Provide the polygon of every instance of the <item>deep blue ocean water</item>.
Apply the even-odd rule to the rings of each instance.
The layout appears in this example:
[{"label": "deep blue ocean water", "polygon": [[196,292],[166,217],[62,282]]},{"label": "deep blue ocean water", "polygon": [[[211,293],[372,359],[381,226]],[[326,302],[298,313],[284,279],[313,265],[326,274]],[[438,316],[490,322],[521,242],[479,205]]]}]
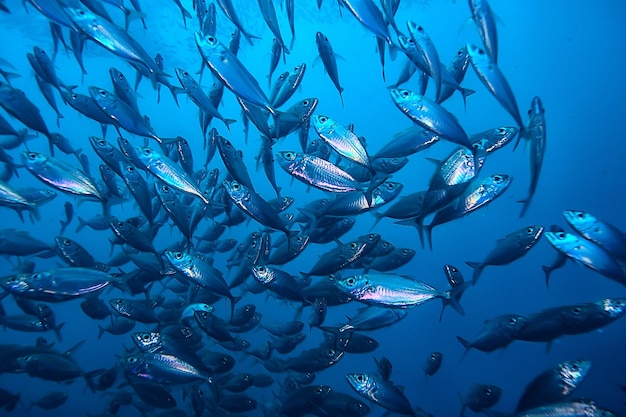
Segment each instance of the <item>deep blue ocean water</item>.
[{"label": "deep blue ocean water", "polygon": [[[626,231],[622,207],[624,153],[622,141],[623,99],[626,93],[623,77],[624,5],[620,2],[546,1],[491,1],[498,19],[499,65],[513,89],[523,117],[533,96],[543,99],[548,127],[546,156],[534,200],[525,218],[519,219],[520,199],[526,197],[529,180],[528,149],[506,147],[489,157],[480,175],[499,173],[513,175],[513,184],[500,199],[468,216],[434,229],[432,250],[422,249],[414,229],[397,225],[385,218],[372,230],[398,247],[411,247],[418,251],[411,262],[395,272],[412,276],[442,290],[448,287],[442,268],[445,263],[457,265],[469,280],[472,272],[464,261],[481,261],[501,237],[517,229],[534,224],[567,226],[561,212],[566,209],[586,210]],[[547,290],[541,266],[551,263],[556,253],[544,238],[528,254],[510,265],[486,268],[478,285],[467,290],[462,300],[465,317],[448,308],[439,323],[440,302],[436,300],[410,310],[406,319],[390,327],[369,333],[381,344],[372,354],[347,355],[339,363],[317,375],[316,381],[353,395],[343,376],[349,372],[375,372],[373,357],[387,356],[393,363],[392,381],[403,386],[411,403],[436,416],[457,415],[461,406],[457,393],[466,393],[474,382],[500,385],[504,394],[494,409],[511,413],[526,384],[539,373],[565,360],[588,359],[593,368],[575,396],[593,399],[602,406],[624,415],[626,396],[619,386],[626,384],[623,348],[625,323],[620,320],[596,332],[557,339],[548,353],[544,343],[514,342],[504,350],[489,354],[472,350],[461,363],[464,349],[455,336],[471,339],[480,331],[483,321],[507,313],[527,315],[545,308],[624,296],[624,287],[572,262],[554,273]],[[302,86],[286,107],[300,98],[318,97],[317,114],[325,114],[345,124],[354,123],[354,131],[365,138],[371,155],[412,122],[393,105],[386,86],[397,79],[402,60],[386,61],[384,82],[373,36],[344,8],[342,17],[335,1],[325,0],[320,11],[312,0],[295,2],[296,38],[291,52],[274,73],[278,74],[304,62],[308,66]],[[29,5],[8,2],[12,14],[0,14],[0,56],[15,66],[21,77],[11,81],[39,107],[50,130],[56,130],[56,117],[38,90],[25,54],[35,46],[53,52],[47,20]],[[194,73],[202,62],[194,43],[195,17],[184,28],[179,10],[172,1],[142,1],[148,30],[133,20],[128,31],[152,55],[163,54],[166,72],[173,74],[177,66]],[[435,44],[443,63],[449,62],[462,44],[481,42],[465,2],[403,0],[396,18],[402,28],[407,18],[423,25]],[[106,334],[98,341],[98,323],[84,315],[77,299],[52,305],[59,322],[65,322],[62,343],[50,331],[44,336],[61,350],[87,339],[74,356],[84,370],[111,367],[132,343],[129,335],[113,336]],[[146,79],[139,85],[139,107],[162,137],[184,136],[193,147],[196,169],[203,163],[202,136],[197,120],[197,107],[182,95],[178,108],[165,88],[160,101]],[[19,374],[2,374],[0,387],[22,394],[24,405],[52,390],[66,391],[70,397],[64,407],[49,412],[18,406],[12,415],[82,415],[103,413],[110,398],[106,393],[90,393],[81,378],[65,386]],[[92,84],[111,90],[108,69],[114,65],[132,80],[135,73],[127,63],[89,41],[83,55],[88,74],[83,77],[72,55],[61,48],[55,60],[56,72],[66,84],[75,84],[83,95]],[[486,90],[470,67],[462,86],[478,91],[467,99],[466,109],[457,93],[445,105],[470,133],[515,123]],[[64,216],[63,203],[71,200],[78,215],[86,219],[100,212],[100,205],[62,194],[42,208],[40,222],[21,221],[10,209],[1,208],[1,228],[18,228],[52,244]],[[247,29],[262,38],[251,45],[242,38],[239,58],[266,89],[272,37],[254,1],[233,0]],[[244,153],[257,191],[268,200],[275,196],[262,171],[253,169],[260,142],[252,125],[247,145],[244,141],[240,110],[232,93],[225,91],[221,113],[237,120],[229,133],[219,120],[212,125]],[[405,184],[401,196],[427,188],[434,165],[425,158],[445,158],[456,145],[443,142],[415,155],[392,179]],[[89,135],[101,136],[100,126],[63,104],[56,95],[63,117],[58,130],[87,153],[94,175],[100,162],[88,143]],[[320,63],[316,64],[315,32],[323,32],[343,59],[338,62],[345,106]],[[64,233],[88,249],[97,260],[106,263],[110,256],[109,231],[76,230],[76,217]],[[294,318],[295,307],[269,296],[246,294],[240,304],[254,303],[267,322]],[[296,208],[328,194],[293,180],[277,166],[276,175],[285,195],[294,196]],[[335,244],[310,245],[300,257],[282,268],[295,275],[309,268]],[[177,229],[165,225],[154,239],[158,251],[174,246],[182,239]],[[341,324],[362,305],[355,302],[330,309],[326,324]],[[443,352],[443,365],[436,375],[426,379],[421,368],[431,351]],[[0,343],[33,344],[38,334],[0,331]],[[233,353],[237,361],[235,372],[264,372],[260,363],[241,353]],[[375,219],[370,213],[361,214],[346,240],[370,231]],[[253,221],[228,229],[223,237],[239,239],[263,227]],[[271,401],[280,388],[276,382],[272,387],[247,391],[259,402]],[[218,8],[218,37],[226,43],[234,27]],[[9,183],[15,186],[42,186],[23,168]],[[139,214],[137,207],[130,202],[111,211],[121,219]],[[265,343],[268,335],[260,328],[242,336],[254,346]],[[275,151],[300,149],[295,134],[275,144]],[[38,271],[60,266],[61,260],[32,258]],[[0,258],[1,275],[11,274],[18,262],[16,258]],[[291,41],[284,10],[275,1],[285,42]],[[48,154],[47,142],[41,137],[27,142],[30,149]],[[315,346],[323,339],[317,330],[308,335],[301,349]],[[171,389],[181,408],[192,415],[190,404],[182,399],[180,386]],[[19,313],[10,296],[2,302],[9,315]],[[228,303],[215,303],[216,315],[228,317]],[[105,300],[126,295],[111,288],[100,296]],[[132,406],[124,406],[119,416],[140,415]],[[57,152],[57,157],[78,167],[77,159]],[[217,154],[208,168],[225,170]],[[124,18],[119,11],[107,6],[114,19],[121,24]],[[223,269],[226,255],[216,253],[215,265]],[[369,402],[374,417],[383,415],[385,410]],[[115,142],[116,132],[110,127],[106,139]],[[18,161],[22,147],[9,152]],[[125,133],[137,145],[144,139]],[[138,323],[134,331],[154,328]],[[205,70],[203,86],[208,87],[209,72]],[[3,113],[17,129],[22,125]],[[310,308],[304,308],[303,320],[309,318]],[[192,13],[190,0],[182,4]],[[162,291],[157,282],[151,292]],[[416,86],[413,79],[404,88]]]}]

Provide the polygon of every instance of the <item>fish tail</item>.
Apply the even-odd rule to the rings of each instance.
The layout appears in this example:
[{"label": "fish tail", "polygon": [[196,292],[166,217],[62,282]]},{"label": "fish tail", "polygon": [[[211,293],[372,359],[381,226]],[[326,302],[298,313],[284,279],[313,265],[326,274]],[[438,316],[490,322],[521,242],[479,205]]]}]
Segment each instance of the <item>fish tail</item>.
[{"label": "fish tail", "polygon": [[432,252],[433,245],[432,247],[432,230],[433,226],[431,225],[424,225],[423,228],[425,232],[429,247]]},{"label": "fish tail", "polygon": [[465,315],[465,312],[463,308],[460,304],[457,294],[455,294],[453,290],[448,290],[443,293],[443,297],[441,297],[442,303],[442,308],[439,320],[440,321],[442,320],[443,312],[445,308],[449,305],[456,311],[461,315]]},{"label": "fish tail", "polygon": [[174,86],[170,84],[169,86],[168,84],[168,88],[178,108],[179,106],[180,108],[178,100],[178,95],[184,93],[184,89]]},{"label": "fish tail", "polygon": [[521,140],[521,138],[526,136],[526,128],[525,130],[524,126],[520,126],[519,132],[518,132],[516,141],[513,148],[513,151],[515,151],[519,144]]},{"label": "fish tail", "polygon": [[528,196],[527,198],[520,200],[516,201],[519,203],[523,204],[519,217],[520,218],[524,217],[530,205],[531,200],[532,196]]},{"label": "fish tail", "polygon": [[458,396],[461,402],[462,406],[460,412],[459,417],[464,417],[464,412],[466,408],[467,407],[465,402],[461,393],[457,393]]},{"label": "fish tail", "polygon": [[475,262],[467,261],[468,262],[464,262],[469,266],[474,269],[472,280],[474,286],[477,282],[484,267],[484,265],[479,262]]},{"label": "fish tail", "polygon": [[464,109],[466,109],[466,98],[471,95],[475,94],[476,92],[475,90],[464,88],[462,88],[459,90],[462,96],[463,101],[464,105]]},{"label": "fish tail", "polygon": [[394,224],[406,225],[407,226],[415,227],[417,231],[422,247],[423,250],[424,246],[424,240],[423,231],[424,227],[422,222],[422,218],[416,217],[412,217],[414,218],[405,219],[397,221],[394,222]]},{"label": "fish tail", "polygon": [[545,276],[546,289],[547,288],[549,288],[549,282],[550,276],[553,270],[554,269],[550,267],[545,265],[542,265],[542,268],[544,272]]},{"label": "fish tail", "polygon": [[375,218],[375,220],[370,229],[371,230],[373,230],[376,225],[382,220],[382,218],[386,217],[383,213],[377,212],[373,212],[373,214]]},{"label": "fish tail", "polygon": [[230,319],[232,322],[233,315],[234,317],[234,313],[235,305],[243,298],[240,296],[231,296],[230,298],[231,308],[231,312]]},{"label": "fish tail", "polygon": [[94,378],[102,373],[106,370],[102,369],[98,369],[96,370],[95,370],[84,373],[83,377],[84,377],[87,384],[91,392],[96,392],[96,386],[94,382]]},{"label": "fish tail", "polygon": [[457,336],[457,340],[462,344],[465,349],[465,351],[459,362],[460,363],[464,360],[471,348],[471,343],[465,339],[460,336]]},{"label": "fish tail", "polygon": [[107,330],[100,325],[98,325],[99,330],[98,339],[99,340],[100,340],[102,336],[106,331]]},{"label": "fish tail", "polygon": [[61,333],[61,330],[65,324],[65,322],[62,322],[53,328],[54,331],[58,341],[61,342],[63,341]]}]

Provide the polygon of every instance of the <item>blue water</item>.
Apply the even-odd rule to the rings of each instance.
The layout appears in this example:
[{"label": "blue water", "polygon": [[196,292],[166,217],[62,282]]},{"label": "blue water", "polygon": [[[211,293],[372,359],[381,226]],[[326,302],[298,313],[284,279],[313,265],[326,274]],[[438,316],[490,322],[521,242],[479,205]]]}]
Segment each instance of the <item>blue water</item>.
[{"label": "blue water", "polygon": [[[542,97],[548,126],[546,158],[533,203],[524,219],[519,219],[520,199],[526,197],[530,174],[527,149],[504,148],[488,158],[481,175],[501,173],[515,177],[509,190],[494,203],[466,217],[434,229],[432,250],[422,250],[414,230],[383,219],[373,230],[398,247],[412,247],[418,252],[410,263],[397,271],[445,290],[447,283],[441,267],[448,262],[459,267],[468,279],[472,274],[464,261],[481,261],[503,235],[531,224],[566,224],[560,212],[566,209],[584,210],[626,230],[622,207],[624,146],[622,142],[623,99],[626,95],[623,73],[624,6],[620,2],[546,1],[507,2],[493,0],[499,31],[499,63],[515,94],[523,117],[533,96]],[[355,396],[343,377],[347,372],[375,372],[372,356],[389,358],[394,366],[392,381],[403,386],[411,403],[436,416],[458,415],[460,404],[457,393],[465,394],[473,383],[496,384],[504,391],[495,409],[511,413],[525,386],[534,376],[564,360],[590,359],[593,369],[576,394],[623,415],[625,395],[617,385],[626,383],[623,350],[625,323],[618,321],[597,332],[557,339],[548,353],[543,343],[515,342],[503,351],[489,354],[472,350],[462,362],[463,348],[455,336],[471,339],[480,331],[483,321],[505,313],[527,315],[545,308],[624,296],[624,287],[572,262],[555,272],[547,290],[541,266],[551,263],[556,253],[544,239],[523,258],[507,266],[486,268],[478,285],[469,289],[462,298],[465,316],[448,309],[439,323],[440,303],[436,300],[411,310],[407,318],[391,327],[369,333],[381,343],[373,354],[347,355],[338,364],[318,374],[316,381]],[[373,38],[345,8],[340,16],[336,2],[327,0],[318,12],[314,1],[296,2],[296,37],[291,54],[279,66],[274,76],[303,62],[308,66],[304,81],[292,101],[308,97],[320,98],[316,113],[325,114],[345,124],[353,123],[356,134],[365,137],[372,155],[397,133],[413,123],[396,109],[385,86],[397,79],[402,60],[386,61],[384,82]],[[53,52],[47,21],[32,7],[10,2],[11,14],[0,14],[0,56],[12,63],[23,77],[12,80],[39,107],[51,131],[57,130],[55,116],[39,91],[25,55],[36,45]],[[201,61],[194,42],[195,18],[184,29],[178,8],[170,1],[142,1],[148,30],[144,31],[139,21],[132,21],[129,32],[152,56],[159,52],[165,59],[165,71],[173,75],[176,66],[195,72]],[[424,26],[446,64],[465,42],[481,42],[465,1],[403,1],[396,18],[402,28],[408,18]],[[65,322],[62,341],[54,346],[63,351],[84,338],[87,341],[74,355],[84,370],[111,367],[132,343],[129,335],[98,337],[97,323],[81,312],[78,299],[53,305],[58,322]],[[204,162],[196,105],[181,96],[179,109],[164,88],[160,102],[146,79],[139,85],[139,106],[161,137],[183,136],[191,143],[197,168]],[[12,415],[81,415],[103,413],[111,395],[89,392],[80,378],[67,386],[32,378],[24,374],[2,374],[0,387],[21,393],[25,405],[51,390],[66,390],[70,397],[64,407],[49,412],[18,406]],[[61,47],[54,63],[61,79],[84,95],[91,84],[111,90],[108,69],[113,65],[133,80],[133,68],[97,45],[89,42],[83,56],[88,73],[81,82],[80,66]],[[470,134],[514,122],[469,69],[463,86],[478,91],[468,99],[466,109],[457,93],[445,104]],[[71,200],[80,216],[87,219],[99,212],[101,205],[61,194],[42,208],[40,222],[21,221],[12,210],[1,208],[2,228],[17,228],[51,244],[64,217],[63,203]],[[234,1],[248,31],[262,37],[251,45],[242,39],[239,57],[264,88],[267,83],[272,36],[253,1]],[[212,124],[244,154],[257,191],[268,200],[275,196],[262,171],[253,170],[260,141],[252,126],[247,145],[243,138],[240,110],[232,93],[225,91],[221,112],[225,117],[238,119],[229,133],[219,120]],[[440,143],[417,155],[392,179],[404,184],[403,195],[427,188],[434,165],[425,158],[445,158],[455,145]],[[100,126],[63,104],[56,95],[62,115],[59,130],[88,155],[93,174],[100,162],[88,143],[89,135],[101,136]],[[322,31],[342,58],[338,63],[345,106],[320,63],[316,65],[315,32]],[[110,257],[109,231],[96,232],[86,228],[76,234],[76,217],[65,233],[105,263]],[[295,317],[296,307],[264,295],[245,295],[241,303],[255,303],[264,323]],[[295,197],[294,208],[328,195],[293,180],[277,166],[276,175],[284,194]],[[310,245],[300,257],[282,268],[295,275],[308,269],[335,244]],[[163,226],[154,240],[158,251],[174,246],[183,238],[175,227]],[[341,324],[361,306],[356,302],[330,309],[326,324]],[[421,368],[432,350],[444,353],[443,366],[435,376],[426,379]],[[33,344],[38,335],[7,330],[0,332],[0,343]],[[360,215],[345,240],[369,232],[375,219],[368,213]],[[265,372],[259,362],[236,352],[236,372]],[[223,237],[239,239],[263,227],[253,221],[229,229]],[[271,402],[280,387],[276,384],[269,388],[251,388],[247,393],[260,402]],[[234,28],[218,8],[218,38],[226,42]],[[9,183],[15,186],[42,186],[24,168]],[[139,214],[138,208],[131,201],[111,211],[121,219]],[[242,336],[255,347],[266,342],[268,336],[260,328]],[[298,138],[293,134],[275,145],[274,150],[299,150]],[[63,264],[59,259],[33,259],[39,272]],[[179,386],[171,388],[180,408],[193,413]],[[288,44],[291,40],[285,14],[277,5],[282,34]],[[10,274],[18,261],[14,258],[1,258],[2,275]],[[48,154],[44,137],[27,142],[30,149]],[[323,339],[314,329],[300,349],[313,347]],[[105,300],[127,296],[111,288],[100,296]],[[9,315],[20,313],[9,297],[2,302]],[[216,315],[228,317],[228,303],[216,302]],[[124,406],[118,415],[140,415],[132,406]],[[208,168],[225,170],[217,154]],[[373,416],[383,416],[385,410],[369,402]],[[215,265],[223,269],[226,255],[215,254]],[[78,167],[77,159],[57,153],[59,158]],[[107,6],[115,21],[124,21],[119,11]],[[117,134],[110,128],[106,139],[114,142]],[[138,322],[135,331],[153,329]],[[125,134],[136,145],[144,139]],[[18,161],[21,148],[9,152]],[[21,124],[3,113],[17,129]],[[211,85],[205,70],[203,86]],[[151,292],[163,289],[157,282]],[[51,331],[44,337],[56,341]],[[191,0],[183,5],[191,12]]]}]

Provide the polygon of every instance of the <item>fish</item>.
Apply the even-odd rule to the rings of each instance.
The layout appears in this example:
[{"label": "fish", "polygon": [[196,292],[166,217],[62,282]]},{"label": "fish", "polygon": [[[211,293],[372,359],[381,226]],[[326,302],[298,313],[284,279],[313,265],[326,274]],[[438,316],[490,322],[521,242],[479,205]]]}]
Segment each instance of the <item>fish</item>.
[{"label": "fish", "polygon": [[210,98],[205,95],[200,86],[193,78],[190,73],[182,68],[178,67],[175,71],[181,85],[189,97],[205,114],[222,121],[230,131],[230,125],[237,121],[233,119],[227,119],[223,116],[220,113],[210,99]]},{"label": "fish", "polygon": [[[531,103],[531,107],[528,112],[530,117],[530,121],[524,132],[526,136],[530,141],[530,170],[531,174],[528,197],[522,200],[523,206],[520,217],[524,216],[529,206],[537,186],[544,158],[546,146],[546,125],[543,105],[539,97],[534,97]],[[516,144],[519,142],[520,135]]]},{"label": "fish", "polygon": [[574,228],[579,235],[601,246],[613,256],[617,258],[621,261],[626,261],[626,238],[620,229],[613,225],[589,213],[578,210],[564,210],[563,215],[570,226]]},{"label": "fish", "polygon": [[493,13],[487,0],[470,0],[469,4],[471,11],[471,17],[478,29],[482,41],[488,53],[488,54],[495,64],[497,64],[498,58],[498,45],[497,28],[495,22],[495,16]]},{"label": "fish", "polygon": [[533,225],[510,233],[497,241],[497,245],[495,249],[489,253],[483,262],[466,262],[467,265],[474,269],[474,274],[471,282],[475,285],[477,282],[483,269],[488,265],[506,265],[518,259],[526,254],[531,248],[537,244],[543,232],[544,227],[540,225]]},{"label": "fish", "polygon": [[576,262],[585,266],[612,280],[621,284],[626,285],[626,276],[619,264],[613,257],[600,246],[588,240],[579,237],[573,234],[564,232],[546,232],[544,234],[549,243],[557,250]]},{"label": "fish", "polygon": [[497,66],[491,59],[485,50],[473,44],[467,44],[466,46],[470,59],[471,64],[482,83],[490,92],[502,106],[513,118],[517,124],[520,130],[520,135],[525,135],[524,129],[525,129],[514,94],[509,84],[504,75]]},{"label": "fish", "polygon": [[327,37],[322,32],[316,32],[316,44],[318,49],[318,53],[324,65],[326,72],[339,93],[343,108],[344,103],[342,94],[344,90],[339,80],[339,76],[335,54],[331,44]]},{"label": "fish", "polygon": [[490,408],[498,402],[502,394],[502,389],[498,386],[486,384],[475,384],[470,387],[468,394],[464,398],[459,392],[459,396],[462,406],[459,416],[463,416],[466,408],[468,408],[475,412],[479,412]]},{"label": "fish", "polygon": [[409,401],[401,390],[390,381],[386,381],[371,374],[361,373],[347,373],[346,379],[351,388],[360,395],[378,405],[390,411],[405,415],[413,415],[412,407]]},{"label": "fish", "polygon": [[261,14],[270,30],[280,45],[283,53],[288,55],[290,52],[283,40],[278,23],[278,19],[276,13],[273,2],[272,0],[258,0],[258,3]]},{"label": "fish", "polygon": [[22,153],[22,162],[31,174],[44,183],[60,191],[71,194],[104,202],[104,197],[88,175],[82,171],[77,169],[62,161],[36,152],[26,151]]},{"label": "fish", "polygon": [[398,308],[406,308],[418,306],[436,298],[450,299],[450,294],[445,292],[439,291],[427,284],[413,279],[409,277],[405,277],[393,274],[364,274],[352,276],[335,281],[338,289],[348,295],[353,299],[369,304],[383,306]]},{"label": "fish", "polygon": [[326,116],[316,114],[311,117],[313,127],[319,136],[336,151],[342,156],[348,159],[366,167],[370,165],[370,159],[367,151],[357,136],[351,130],[332,119]]},{"label": "fish", "polygon": [[536,376],[532,381],[528,383],[516,406],[516,413],[547,405],[561,402],[568,399],[576,390],[585,379],[591,367],[591,361],[585,360],[575,360],[562,362]]},{"label": "fish", "polygon": [[427,356],[426,362],[423,368],[426,376],[431,376],[435,374],[439,369],[442,363],[443,358],[443,354],[440,352],[433,352]]},{"label": "fish", "polygon": [[433,101],[424,96],[405,89],[391,89],[390,93],[393,101],[400,110],[409,118],[422,127],[429,130],[438,135],[442,138],[467,148],[474,152],[469,137],[454,115]]},{"label": "fish", "polygon": [[213,36],[206,37],[201,33],[196,30],[195,35],[196,43],[206,64],[207,64],[213,74],[221,83],[238,97],[250,103],[267,109],[270,113],[275,114],[275,111],[265,94],[254,77],[230,50],[221,43]]}]

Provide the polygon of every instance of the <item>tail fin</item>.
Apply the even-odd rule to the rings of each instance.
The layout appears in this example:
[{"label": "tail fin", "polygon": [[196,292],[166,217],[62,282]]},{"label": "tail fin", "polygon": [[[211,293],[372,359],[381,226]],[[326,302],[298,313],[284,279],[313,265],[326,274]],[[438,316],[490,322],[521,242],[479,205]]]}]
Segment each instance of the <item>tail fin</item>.
[{"label": "tail fin", "polygon": [[542,268],[544,272],[545,276],[546,289],[547,288],[549,288],[549,279],[551,274],[554,269],[552,267],[544,265],[542,265]]},{"label": "tail fin", "polygon": [[62,342],[62,337],[61,332],[60,332],[63,327],[65,323],[63,322],[53,328],[54,331],[58,341],[61,342]]},{"label": "tail fin", "polygon": [[464,346],[465,350],[465,351],[463,355],[460,360],[460,362],[462,362],[472,347],[470,342],[459,336],[457,336],[457,340]]},{"label": "tail fin", "polygon": [[526,198],[521,200],[516,201],[519,203],[521,203],[523,204],[519,217],[520,218],[524,217],[530,205],[531,199],[532,199],[532,195],[530,195]]},{"label": "tail fin", "polygon": [[479,262],[474,262],[466,261],[468,262],[464,262],[469,266],[474,269],[472,280],[473,285],[476,285],[477,282],[483,269],[486,266]]}]

